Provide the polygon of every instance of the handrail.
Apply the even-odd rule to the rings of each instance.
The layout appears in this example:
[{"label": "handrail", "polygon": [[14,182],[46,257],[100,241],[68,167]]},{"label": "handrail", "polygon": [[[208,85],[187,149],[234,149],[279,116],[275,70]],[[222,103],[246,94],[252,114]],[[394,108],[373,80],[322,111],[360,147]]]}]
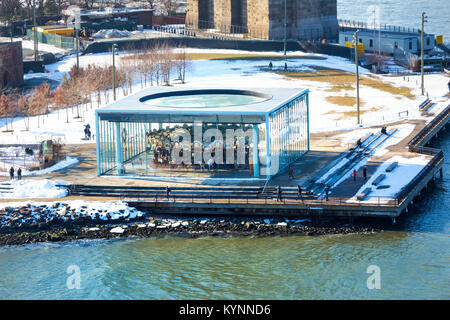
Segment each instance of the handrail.
[{"label": "handrail", "polygon": [[415,152],[413,149],[419,145],[423,140],[434,128],[435,127],[447,117],[449,116],[450,112],[450,104],[440,113],[431,121],[423,128],[409,141],[408,146],[409,150],[413,152]]}]

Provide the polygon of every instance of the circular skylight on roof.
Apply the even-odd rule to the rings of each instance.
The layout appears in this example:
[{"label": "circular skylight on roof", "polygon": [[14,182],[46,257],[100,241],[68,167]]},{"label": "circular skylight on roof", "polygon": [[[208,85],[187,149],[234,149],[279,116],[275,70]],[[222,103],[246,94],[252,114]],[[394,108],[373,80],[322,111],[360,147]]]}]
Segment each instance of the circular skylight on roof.
[{"label": "circular skylight on roof", "polygon": [[141,102],[154,107],[165,107],[189,109],[202,108],[219,108],[252,104],[261,102],[271,98],[269,95],[267,95],[252,91],[236,90],[188,90],[186,91],[168,92],[155,94],[142,98]]}]

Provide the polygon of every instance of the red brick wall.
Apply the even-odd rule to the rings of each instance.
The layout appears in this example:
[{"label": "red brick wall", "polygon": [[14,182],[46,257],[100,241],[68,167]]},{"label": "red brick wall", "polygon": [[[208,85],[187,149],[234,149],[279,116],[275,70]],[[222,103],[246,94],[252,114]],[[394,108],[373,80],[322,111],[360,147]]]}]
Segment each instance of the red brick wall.
[{"label": "red brick wall", "polygon": [[23,85],[23,64],[22,45],[21,40],[17,42],[8,43],[0,43],[0,89],[4,87],[6,81],[8,86],[12,86],[15,87]]}]

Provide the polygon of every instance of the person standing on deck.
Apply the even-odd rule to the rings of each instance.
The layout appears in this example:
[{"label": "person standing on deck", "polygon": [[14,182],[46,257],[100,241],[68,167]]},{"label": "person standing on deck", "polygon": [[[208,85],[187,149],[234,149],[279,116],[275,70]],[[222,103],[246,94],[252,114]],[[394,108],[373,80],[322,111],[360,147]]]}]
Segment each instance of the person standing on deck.
[{"label": "person standing on deck", "polygon": [[356,180],[357,173],[355,168],[352,173],[353,179],[355,182]]},{"label": "person standing on deck", "polygon": [[284,67],[284,71],[287,72],[288,68],[287,70],[287,64],[285,61]]},{"label": "person standing on deck", "polygon": [[269,63],[269,69],[272,70],[273,65],[271,61]]},{"label": "person standing on deck", "polygon": [[282,202],[282,193],[281,188],[279,185],[277,188],[277,203],[278,201]]},{"label": "person standing on deck", "polygon": [[14,169],[12,166],[9,171],[10,175],[10,179],[13,180],[14,178]]},{"label": "person standing on deck", "polygon": [[298,185],[298,194],[297,199],[301,199],[303,202],[302,193],[302,189],[300,185]]},{"label": "person standing on deck", "polygon": [[17,179],[20,180],[21,180],[22,169],[19,167],[17,171]]},{"label": "person standing on deck", "polygon": [[294,172],[292,166],[290,166],[289,169],[289,179],[293,179],[294,177]]},{"label": "person standing on deck", "polygon": [[367,166],[364,166],[363,170],[363,174],[364,180],[367,180]]},{"label": "person standing on deck", "polygon": [[327,184],[325,187],[325,198],[327,202],[329,199],[328,194],[329,196],[329,188],[330,188]]},{"label": "person standing on deck", "polygon": [[166,194],[168,202],[170,198],[170,194],[171,190],[167,185],[166,190]]}]

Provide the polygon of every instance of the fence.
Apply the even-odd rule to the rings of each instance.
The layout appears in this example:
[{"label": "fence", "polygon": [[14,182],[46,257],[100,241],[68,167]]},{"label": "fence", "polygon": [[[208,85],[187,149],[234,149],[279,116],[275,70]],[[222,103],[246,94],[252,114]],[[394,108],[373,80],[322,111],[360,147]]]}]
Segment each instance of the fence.
[{"label": "fence", "polygon": [[379,26],[369,24],[364,22],[351,20],[345,20],[339,19],[338,22],[340,31],[354,31],[358,29],[361,31],[372,31],[375,29],[383,31],[395,32],[412,33],[416,33],[420,32],[420,30],[413,28],[383,24],[377,25]]},{"label": "fence", "polygon": [[432,130],[441,122],[449,116],[450,112],[450,105],[448,105],[448,106],[419,132],[408,144],[408,147],[411,152],[419,152],[417,148],[419,145]]},{"label": "fence", "polygon": [[[65,37],[54,34],[43,33],[41,32],[36,32],[38,40],[41,43],[53,45],[59,48],[64,49],[76,49],[76,37]],[[34,39],[34,31],[30,29],[27,29],[27,38],[33,41]],[[81,50],[92,42],[82,40],[84,41],[80,41],[80,48]]]},{"label": "fence", "polygon": [[428,163],[414,179],[397,195],[398,203],[400,204],[407,199],[409,195],[418,185],[421,180],[425,177],[432,172],[433,169],[437,166],[444,160],[444,156],[442,150],[426,147],[420,145],[426,136],[432,132],[436,126],[447,118],[450,112],[450,104],[444,110],[429,123],[412,139],[410,141],[408,144],[409,151],[433,156],[432,160]]}]

